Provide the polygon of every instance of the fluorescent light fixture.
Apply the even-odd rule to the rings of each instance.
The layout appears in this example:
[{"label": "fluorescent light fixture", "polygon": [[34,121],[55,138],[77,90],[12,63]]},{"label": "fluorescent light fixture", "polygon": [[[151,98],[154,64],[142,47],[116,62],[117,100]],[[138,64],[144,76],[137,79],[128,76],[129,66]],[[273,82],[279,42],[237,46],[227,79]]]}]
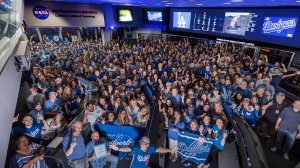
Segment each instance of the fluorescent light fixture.
[{"label": "fluorescent light fixture", "polygon": [[299,1],[295,1],[298,3],[300,3],[300,0],[297,0]]},{"label": "fluorescent light fixture", "polygon": [[170,1],[165,1],[167,0],[161,2],[165,2],[165,3]]},{"label": "fluorescent light fixture", "polygon": [[174,4],[170,2],[166,4],[170,5],[172,4]]},{"label": "fluorescent light fixture", "polygon": [[222,4],[227,5],[232,4],[229,2],[226,2]]},{"label": "fluorescent light fixture", "polygon": [[195,4],[199,6],[204,5],[202,4]]}]

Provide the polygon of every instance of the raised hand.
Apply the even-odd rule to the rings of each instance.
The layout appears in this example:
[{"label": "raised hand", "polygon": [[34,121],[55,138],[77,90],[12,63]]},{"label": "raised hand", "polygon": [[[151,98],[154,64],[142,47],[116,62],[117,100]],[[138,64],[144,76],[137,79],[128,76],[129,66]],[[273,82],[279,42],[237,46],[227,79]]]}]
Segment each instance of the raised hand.
[{"label": "raised hand", "polygon": [[13,118],[13,123],[17,122],[18,121],[19,113],[17,116]]}]

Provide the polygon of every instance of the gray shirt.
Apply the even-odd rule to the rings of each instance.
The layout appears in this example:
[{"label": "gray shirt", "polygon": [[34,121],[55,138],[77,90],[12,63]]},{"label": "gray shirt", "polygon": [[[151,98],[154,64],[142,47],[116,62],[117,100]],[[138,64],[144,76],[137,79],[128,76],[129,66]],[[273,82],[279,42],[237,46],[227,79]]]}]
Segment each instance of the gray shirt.
[{"label": "gray shirt", "polygon": [[280,129],[292,131],[297,131],[298,125],[299,123],[300,125],[300,112],[295,112],[292,107],[288,107],[284,109],[283,110],[280,114],[279,118],[282,118],[282,120],[279,126]]}]

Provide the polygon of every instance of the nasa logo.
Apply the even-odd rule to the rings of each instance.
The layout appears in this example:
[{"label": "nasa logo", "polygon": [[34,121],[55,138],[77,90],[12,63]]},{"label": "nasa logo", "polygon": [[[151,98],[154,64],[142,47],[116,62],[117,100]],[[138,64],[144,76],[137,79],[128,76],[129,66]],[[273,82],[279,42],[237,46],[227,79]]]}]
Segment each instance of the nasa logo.
[{"label": "nasa logo", "polygon": [[40,6],[35,6],[33,9],[33,15],[37,18],[43,20],[47,19],[49,17],[49,13],[48,9],[44,8],[46,7]]}]

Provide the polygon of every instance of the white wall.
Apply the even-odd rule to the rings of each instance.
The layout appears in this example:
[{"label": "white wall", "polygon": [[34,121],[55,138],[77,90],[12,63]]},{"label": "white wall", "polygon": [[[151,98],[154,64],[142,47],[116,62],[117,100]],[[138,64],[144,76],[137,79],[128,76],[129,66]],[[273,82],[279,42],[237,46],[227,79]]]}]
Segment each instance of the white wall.
[{"label": "white wall", "polygon": [[[25,0],[24,11],[24,21],[25,19],[27,25],[33,27],[99,27],[103,27],[105,26],[104,21],[103,6],[102,5],[92,4],[72,3],[54,2],[42,2],[39,0]],[[85,17],[58,17],[56,16],[57,12],[55,13],[54,14],[53,10],[62,10],[69,11],[73,10],[78,11],[96,11],[97,13],[98,14],[85,13],[87,14],[81,13],[61,13],[59,14],[72,15],[82,15],[95,16],[95,18]],[[36,18],[33,14],[33,8],[38,5],[42,6],[46,8],[47,8],[49,12],[49,16],[47,19],[43,20]]]},{"label": "white wall", "polygon": [[1,108],[0,110],[1,114],[0,121],[1,132],[0,145],[0,167],[4,167],[10,137],[12,124],[12,120],[14,115],[18,96],[21,79],[22,74],[21,72],[17,72],[15,67],[14,64],[14,57],[10,57],[0,76],[0,94],[1,92],[0,101]]}]

